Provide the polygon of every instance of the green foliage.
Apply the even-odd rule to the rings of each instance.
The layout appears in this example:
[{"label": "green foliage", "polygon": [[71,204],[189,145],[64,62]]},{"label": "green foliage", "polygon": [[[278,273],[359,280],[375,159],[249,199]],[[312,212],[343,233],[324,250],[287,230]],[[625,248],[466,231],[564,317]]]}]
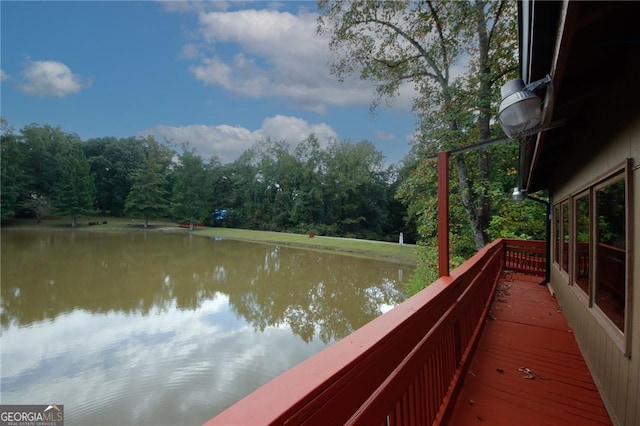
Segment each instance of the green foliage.
[{"label": "green foliage", "polygon": [[313,232],[319,235],[344,236],[395,241],[403,228],[404,208],[392,198],[398,180],[393,168],[384,166],[384,157],[370,142],[364,141],[358,143],[334,141],[322,149],[316,137],[312,135],[292,149],[284,143],[268,140],[251,148],[233,163],[212,169],[213,180],[214,208],[228,210],[227,226],[255,229],[287,231],[304,233]]},{"label": "green foliage", "polygon": [[84,155],[79,141],[75,141],[66,147],[57,159],[57,163],[58,175],[53,188],[53,197],[54,201],[53,206],[57,214],[70,216],[72,220],[72,226],[76,225],[77,218],[82,215],[92,212],[94,189],[94,184],[90,172],[89,164]]},{"label": "green foliage", "polygon": [[385,172],[382,154],[376,150],[370,142],[364,141],[356,144],[347,142],[335,143],[329,146],[323,185],[325,189],[324,200],[325,211],[329,222],[337,224],[339,235],[354,237],[359,236],[367,237],[367,231],[378,236],[386,223],[383,214],[387,209],[389,197],[385,194]]},{"label": "green foliage", "polygon": [[180,157],[180,163],[174,170],[174,178],[173,191],[171,205],[171,211],[174,218],[179,221],[188,221],[193,227],[193,224],[205,221],[209,216],[211,212],[212,193],[211,190],[211,174],[208,167],[198,155],[193,151],[186,147],[183,153]]},{"label": "green foliage", "polygon": [[[364,0],[345,2],[319,0],[319,32],[331,35],[330,45],[335,54],[332,71],[340,80],[358,72],[360,78],[375,82],[377,98],[372,105],[373,109],[383,100],[392,100],[403,85],[410,84],[416,92],[413,108],[419,120],[419,131],[412,155],[418,165],[412,164],[407,177],[400,185],[396,196],[407,208],[409,224],[414,220],[424,241],[433,240],[437,229],[436,166],[428,157],[438,152],[456,149],[491,139],[502,134],[492,120],[498,102],[500,84],[517,72],[516,3],[507,1],[413,2],[371,2]],[[451,245],[456,255],[468,256],[489,241],[489,230],[494,209],[495,195],[500,185],[496,181],[496,167],[492,149],[482,148],[473,153],[456,155],[451,158],[451,192],[450,219],[452,235]]]},{"label": "green foliage", "polygon": [[24,215],[33,215],[39,220],[49,211],[70,216],[74,225],[78,216],[92,211],[93,203],[93,181],[89,173],[89,166],[81,149],[81,142],[77,135],[63,132],[59,127],[33,125],[25,126],[17,136],[3,122],[2,145],[2,192],[3,216]]},{"label": "green foliage", "polygon": [[597,226],[598,231],[597,236],[598,242],[612,245],[623,248],[625,247],[626,235],[625,229],[626,223],[624,219],[626,206],[625,199],[625,181],[621,179],[604,187],[597,190],[596,195]]},{"label": "green foliage", "polygon": [[125,201],[125,212],[132,217],[144,217],[144,228],[148,227],[148,221],[150,217],[166,217],[169,211],[168,194],[166,187],[167,168],[170,161],[170,156],[167,160],[167,152],[151,137],[147,137],[144,141],[144,147],[146,158],[143,165],[133,176],[133,183],[130,191]]},{"label": "green foliage", "polygon": [[91,139],[83,143],[83,149],[91,167],[91,173],[94,179],[96,190],[95,208],[104,214],[108,212],[116,216],[122,216],[124,212],[124,206],[125,200],[131,188],[133,174],[139,169],[145,158],[143,140],[132,138],[117,139],[110,137]]},{"label": "green foliage", "polygon": [[415,272],[410,278],[406,285],[406,293],[410,296],[415,294],[438,279],[438,264],[437,241],[431,240],[428,242],[422,242],[416,249],[418,257],[417,267]]},{"label": "green foliage", "polygon": [[532,239],[541,240],[546,240],[545,229],[545,225],[546,209],[544,205],[531,201],[527,201],[517,204],[510,199],[510,195],[505,195],[501,204],[503,206],[510,204],[509,208],[503,208],[493,216],[488,232],[493,239],[500,238]]},{"label": "green foliage", "polygon": [[1,119],[2,128],[0,135],[0,162],[0,195],[1,217],[15,216],[21,210],[21,199],[26,191],[25,184],[26,177],[24,168],[25,156],[21,144],[11,128],[6,123],[4,119]]}]

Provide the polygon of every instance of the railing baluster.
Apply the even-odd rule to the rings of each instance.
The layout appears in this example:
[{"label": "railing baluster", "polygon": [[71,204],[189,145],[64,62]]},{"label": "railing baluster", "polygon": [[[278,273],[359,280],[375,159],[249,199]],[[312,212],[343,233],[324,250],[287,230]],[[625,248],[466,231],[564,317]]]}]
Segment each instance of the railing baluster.
[{"label": "railing baluster", "polygon": [[543,275],[546,268],[546,259],[545,254],[546,246],[544,241],[528,241],[506,240],[504,248],[504,268],[519,272]]}]

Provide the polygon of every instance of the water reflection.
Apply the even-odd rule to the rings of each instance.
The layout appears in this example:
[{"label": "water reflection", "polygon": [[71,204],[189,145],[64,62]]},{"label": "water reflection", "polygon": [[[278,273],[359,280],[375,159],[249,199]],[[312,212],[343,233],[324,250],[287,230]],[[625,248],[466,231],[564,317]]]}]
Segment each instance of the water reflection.
[{"label": "water reflection", "polygon": [[105,234],[82,232],[2,231],[1,308],[2,338],[2,403],[47,403],[53,401],[65,404],[68,424],[199,424],[273,377],[359,327],[401,301],[398,266],[394,264],[267,245],[215,240],[187,235],[144,234]]},{"label": "water reflection", "polygon": [[2,327],[19,326],[54,318],[63,313],[79,309],[94,313],[118,312],[147,314],[152,311],[163,312],[175,305],[180,310],[195,310],[218,293],[227,294],[232,310],[261,332],[268,326],[287,325],[307,343],[312,339],[316,330],[324,343],[343,337],[380,314],[384,305],[396,305],[402,297],[390,272],[397,270],[397,266],[369,260],[261,244],[251,244],[229,240],[217,241],[190,235],[172,235],[135,233],[127,235],[72,232],[28,233],[13,231],[3,234],[2,287]]}]

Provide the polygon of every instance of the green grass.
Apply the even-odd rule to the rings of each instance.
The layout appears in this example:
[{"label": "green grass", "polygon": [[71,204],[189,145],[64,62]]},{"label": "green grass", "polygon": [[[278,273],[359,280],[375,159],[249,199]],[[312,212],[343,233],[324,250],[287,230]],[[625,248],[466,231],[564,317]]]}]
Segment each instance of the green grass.
[{"label": "green grass", "polygon": [[367,257],[393,261],[415,265],[417,257],[415,251],[415,246],[406,244],[402,246],[396,243],[344,238],[317,236],[311,237],[306,234],[297,234],[227,228],[206,228],[194,231],[195,234],[238,240],[286,245],[317,250],[334,251]]},{"label": "green grass", "polygon": [[[328,251],[407,264],[416,265],[417,257],[414,245],[405,244],[401,246],[397,243],[334,237],[316,236],[312,238],[306,234],[297,234],[228,228],[201,228],[191,231],[178,227],[177,223],[163,220],[149,220],[150,232],[191,232],[195,235],[224,238],[236,240],[270,244],[276,244],[316,250]],[[105,216],[80,217],[76,229],[94,231],[139,231],[143,229],[143,220],[132,220],[124,218],[116,218]],[[71,219],[62,217],[46,217],[40,224],[33,219],[12,219],[3,221],[2,227],[38,228],[42,229],[63,228],[71,229]],[[108,223],[89,227],[88,222],[104,222]]]}]

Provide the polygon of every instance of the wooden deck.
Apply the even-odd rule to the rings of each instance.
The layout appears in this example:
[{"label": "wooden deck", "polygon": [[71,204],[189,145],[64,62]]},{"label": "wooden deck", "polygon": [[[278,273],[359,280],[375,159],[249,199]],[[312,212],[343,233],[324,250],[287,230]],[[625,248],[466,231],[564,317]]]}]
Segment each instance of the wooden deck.
[{"label": "wooden deck", "polygon": [[556,301],[545,286],[537,285],[541,278],[511,273],[507,273],[499,283],[491,311],[453,409],[450,425],[547,425],[608,425],[612,424],[571,331]]}]

